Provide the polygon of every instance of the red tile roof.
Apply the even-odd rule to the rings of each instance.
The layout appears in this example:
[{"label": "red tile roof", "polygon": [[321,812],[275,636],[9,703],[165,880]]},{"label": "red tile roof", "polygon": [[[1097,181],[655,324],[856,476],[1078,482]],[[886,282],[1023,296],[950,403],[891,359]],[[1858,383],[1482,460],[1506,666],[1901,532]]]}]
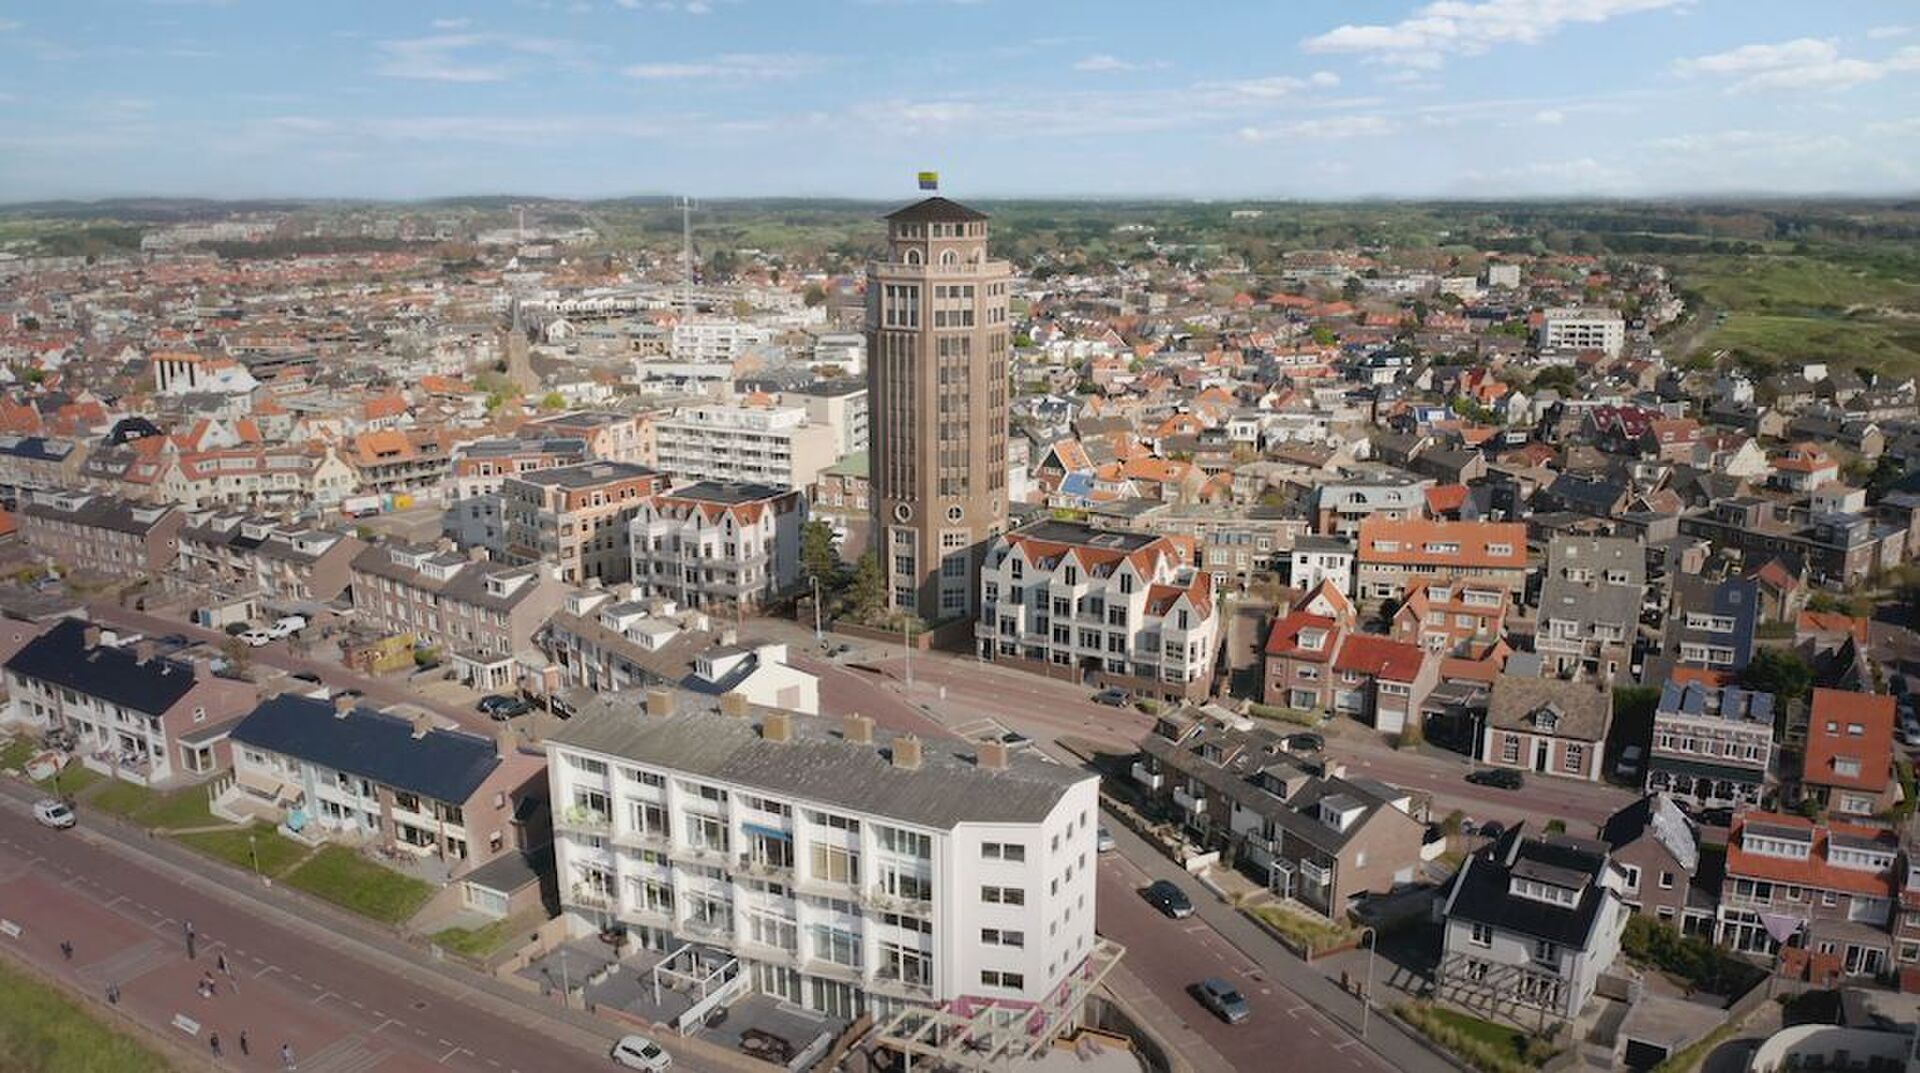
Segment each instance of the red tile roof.
[{"label": "red tile roof", "polygon": [[1336,670],[1355,671],[1395,682],[1411,682],[1420,675],[1426,654],[1419,646],[1396,641],[1382,636],[1363,634],[1349,634],[1334,663]]},{"label": "red tile roof", "polygon": [[[1797,815],[1745,811],[1737,814],[1729,838],[1725,868],[1727,876],[1757,879],[1805,887],[1889,898],[1896,892],[1892,871],[1874,872],[1835,865],[1828,860],[1830,836],[1836,834],[1875,842],[1887,850],[1898,851],[1898,841],[1890,831],[1842,823],[1819,825]],[[1745,827],[1756,822],[1771,826],[1812,832],[1813,842],[1806,860],[1750,852],[1743,847]]]},{"label": "red tile roof", "polygon": [[[1876,792],[1884,791],[1892,777],[1895,704],[1892,696],[1827,689],[1815,689],[1807,735],[1803,775],[1806,783]],[[1858,775],[1841,774],[1835,764],[1842,759],[1858,762]]]}]

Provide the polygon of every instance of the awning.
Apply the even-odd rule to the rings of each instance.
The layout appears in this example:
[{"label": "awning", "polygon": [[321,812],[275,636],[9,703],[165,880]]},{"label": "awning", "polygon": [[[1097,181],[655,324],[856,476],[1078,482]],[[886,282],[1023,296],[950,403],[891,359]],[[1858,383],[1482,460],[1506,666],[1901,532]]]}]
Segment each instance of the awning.
[{"label": "awning", "polygon": [[281,801],[288,793],[288,788],[285,783],[268,775],[254,771],[236,771],[236,780],[241,786],[261,797],[273,802]]},{"label": "awning", "polygon": [[749,823],[742,823],[743,831],[749,834],[785,841],[791,841],[791,834],[787,831]]}]

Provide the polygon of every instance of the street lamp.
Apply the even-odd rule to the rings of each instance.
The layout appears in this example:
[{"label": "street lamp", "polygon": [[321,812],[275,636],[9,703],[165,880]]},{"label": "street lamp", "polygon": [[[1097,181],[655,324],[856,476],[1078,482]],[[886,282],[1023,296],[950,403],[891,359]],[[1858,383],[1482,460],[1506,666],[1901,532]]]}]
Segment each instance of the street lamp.
[{"label": "street lamp", "polygon": [[1367,967],[1364,988],[1361,996],[1362,1002],[1362,1040],[1367,1039],[1370,1024],[1371,990],[1377,941],[1377,932],[1373,926],[1363,926],[1362,931],[1362,939],[1366,942],[1368,951]]},{"label": "street lamp", "polygon": [[823,638],[822,617],[819,578],[816,572],[811,578],[814,600],[815,633],[817,645],[824,643]]},{"label": "street lamp", "polygon": [[567,949],[563,944],[559,950],[559,956],[562,972],[562,1001],[563,1007],[569,1006],[570,980],[567,958]]},{"label": "street lamp", "polygon": [[248,836],[249,852],[253,870],[256,876],[256,880],[260,878],[260,869],[258,861],[256,836],[250,832]]},{"label": "street lamp", "polygon": [[910,697],[913,690],[911,655],[912,648],[911,633],[912,618],[908,617],[903,619],[902,625],[903,633],[903,648],[905,655],[905,692]]}]

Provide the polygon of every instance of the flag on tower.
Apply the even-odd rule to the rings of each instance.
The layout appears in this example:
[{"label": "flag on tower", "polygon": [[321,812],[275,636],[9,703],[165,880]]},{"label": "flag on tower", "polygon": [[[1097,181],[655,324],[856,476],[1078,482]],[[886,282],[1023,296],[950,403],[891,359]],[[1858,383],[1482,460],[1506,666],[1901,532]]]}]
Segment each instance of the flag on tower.
[{"label": "flag on tower", "polygon": [[933,191],[938,189],[938,173],[934,171],[920,171],[918,175],[918,185],[920,190]]}]

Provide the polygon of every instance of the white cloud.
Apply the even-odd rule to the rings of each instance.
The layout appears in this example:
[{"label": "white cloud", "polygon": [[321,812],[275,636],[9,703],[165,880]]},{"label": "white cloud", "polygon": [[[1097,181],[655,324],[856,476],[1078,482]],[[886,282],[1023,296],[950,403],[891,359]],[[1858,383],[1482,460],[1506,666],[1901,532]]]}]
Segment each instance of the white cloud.
[{"label": "white cloud", "polygon": [[1340,85],[1340,79],[1338,75],[1330,71],[1316,71],[1308,77],[1308,83],[1316,87],[1328,88]]},{"label": "white cloud", "polygon": [[462,30],[468,28],[471,24],[471,19],[464,18],[444,18],[432,20],[431,25],[434,29],[446,31]]},{"label": "white cloud", "polygon": [[697,61],[670,61],[633,64],[621,69],[627,77],[647,81],[699,80],[725,82],[758,82],[795,78],[821,69],[828,62],[822,57],[800,53],[731,53]]},{"label": "white cloud", "polygon": [[1348,115],[1317,119],[1300,120],[1262,127],[1250,126],[1241,128],[1237,135],[1243,141],[1255,143],[1277,140],[1342,140],[1360,137],[1375,137],[1393,133],[1399,128],[1389,118],[1375,115]]},{"label": "white cloud", "polygon": [[1412,16],[1392,24],[1343,25],[1302,42],[1308,52],[1357,54],[1369,61],[1427,70],[1441,66],[1448,55],[1476,55],[1502,43],[1534,44],[1550,36],[1567,24],[1598,24],[1622,15],[1683,6],[1691,0],[1434,0],[1417,9]]},{"label": "white cloud", "polygon": [[1913,32],[1914,27],[1903,25],[1890,25],[1886,26],[1873,27],[1867,31],[1867,38],[1876,40],[1889,39],[1906,36]]},{"label": "white cloud", "polygon": [[1920,46],[1908,46],[1876,60],[1845,56],[1834,39],[1802,38],[1775,44],[1750,44],[1719,53],[1677,61],[1673,70],[1683,77],[1709,77],[1730,79],[1730,89],[1735,92],[1772,89],[1811,90],[1837,90],[1879,80],[1897,72],[1920,70]]},{"label": "white cloud", "polygon": [[1168,65],[1163,61],[1150,61],[1138,62],[1125,60],[1110,54],[1092,54],[1072,64],[1074,70],[1084,72],[1127,72],[1163,68]]},{"label": "white cloud", "polygon": [[8,32],[20,29],[23,24],[16,20],[0,19],[0,32]]},{"label": "white cloud", "polygon": [[374,43],[381,58],[376,69],[381,75],[402,79],[459,83],[481,83],[505,81],[518,69],[517,57],[534,56],[561,63],[572,63],[578,50],[574,43],[563,40],[474,33],[445,33],[419,38],[384,40]]},{"label": "white cloud", "polygon": [[1535,113],[1534,122],[1544,125],[1559,125],[1565,121],[1565,113],[1556,109],[1546,109]]}]

